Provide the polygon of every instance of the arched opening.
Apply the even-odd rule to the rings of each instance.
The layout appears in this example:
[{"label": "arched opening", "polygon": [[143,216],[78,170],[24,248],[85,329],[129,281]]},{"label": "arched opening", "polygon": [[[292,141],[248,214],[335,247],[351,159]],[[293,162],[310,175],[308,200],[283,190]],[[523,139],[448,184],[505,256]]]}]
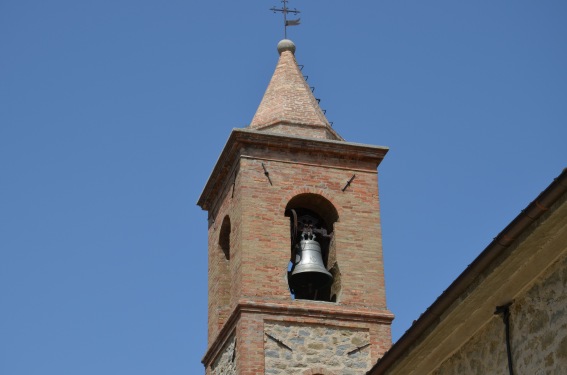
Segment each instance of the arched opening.
[{"label": "arched opening", "polygon": [[288,283],[292,298],[332,302],[336,302],[340,287],[340,275],[336,261],[334,241],[334,223],[339,220],[337,211],[330,201],[320,195],[307,193],[298,195],[291,199],[286,208],[285,215],[290,218],[290,262],[288,268]]},{"label": "arched opening", "polygon": [[219,309],[218,310],[218,320],[219,328],[222,326],[228,317],[229,309],[231,301],[231,269],[230,265],[231,251],[231,221],[228,215],[223,218],[219,233],[217,251],[215,257],[215,264],[211,271],[211,275],[216,281],[212,287],[211,295],[215,295],[218,302]]},{"label": "arched opening", "polygon": [[325,369],[319,368],[314,368],[305,370],[302,373],[302,375],[335,375],[335,373]]},{"label": "arched opening", "polygon": [[226,260],[230,260],[230,243],[231,225],[229,216],[226,216],[223,220],[220,231],[219,238],[219,245],[225,256]]}]

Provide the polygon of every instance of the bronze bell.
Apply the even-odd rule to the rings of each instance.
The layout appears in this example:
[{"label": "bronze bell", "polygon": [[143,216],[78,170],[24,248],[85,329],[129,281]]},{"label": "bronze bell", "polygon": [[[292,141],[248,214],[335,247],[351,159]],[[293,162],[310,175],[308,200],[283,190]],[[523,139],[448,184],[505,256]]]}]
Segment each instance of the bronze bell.
[{"label": "bronze bell", "polygon": [[293,289],[297,291],[303,289],[317,289],[322,288],[330,284],[333,280],[332,274],[327,271],[323,262],[320,244],[315,240],[315,236],[311,233],[309,234],[303,233],[301,241],[295,246],[295,259],[290,278],[290,284]]}]

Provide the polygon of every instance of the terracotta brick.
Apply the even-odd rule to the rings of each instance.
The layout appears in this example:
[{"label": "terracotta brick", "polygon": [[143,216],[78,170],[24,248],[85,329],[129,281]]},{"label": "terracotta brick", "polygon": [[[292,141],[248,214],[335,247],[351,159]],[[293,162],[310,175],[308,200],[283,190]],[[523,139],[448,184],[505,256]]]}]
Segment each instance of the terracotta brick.
[{"label": "terracotta brick", "polygon": [[[223,351],[228,340],[236,336],[236,370],[238,374],[264,374],[264,325],[266,321],[294,324],[330,325],[344,329],[363,329],[369,331],[371,360],[375,362],[391,345],[390,326],[393,316],[387,309],[384,282],[377,173],[377,167],[386,153],[387,148],[349,143],[334,135],[315,102],[299,101],[294,114],[302,118],[288,123],[277,123],[278,135],[269,119],[277,109],[275,103],[283,94],[287,99],[305,96],[305,92],[296,81],[286,87],[269,88],[249,130],[234,130],[199,200],[199,205],[209,213],[209,296],[208,349],[203,360],[208,375],[213,373],[211,366]],[[339,217],[334,224],[330,262],[339,264],[341,289],[337,302],[327,302],[292,299],[287,282],[287,268],[290,258],[290,219],[284,215],[289,201],[302,194],[310,194],[315,203],[329,201]],[[295,80],[303,79],[291,52],[283,52],[270,85],[285,85],[279,74],[292,74]],[[230,219],[230,259],[227,260],[219,241],[223,233],[222,222]],[[313,365],[305,374],[333,374],[323,363]],[[351,176],[356,176],[350,185],[342,191]]]}]

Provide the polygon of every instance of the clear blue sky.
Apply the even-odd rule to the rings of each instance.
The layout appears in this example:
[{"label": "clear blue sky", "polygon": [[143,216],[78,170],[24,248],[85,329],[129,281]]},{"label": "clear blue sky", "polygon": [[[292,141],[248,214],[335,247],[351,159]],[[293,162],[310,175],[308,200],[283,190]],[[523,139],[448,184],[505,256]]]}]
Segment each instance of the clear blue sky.
[{"label": "clear blue sky", "polygon": [[[232,128],[250,123],[277,62],[276,44],[283,36],[280,16],[267,11],[278,1],[20,0],[0,1],[0,373],[8,375],[203,374],[200,360],[206,348],[207,216],[195,203]],[[391,150],[379,169],[388,306],[397,315],[392,331],[396,340],[473,259],[567,164],[567,3],[563,1],[486,0],[474,1],[294,1],[290,3],[301,10],[302,25],[288,31],[297,46],[296,56],[335,128],[348,141],[390,146]]]}]

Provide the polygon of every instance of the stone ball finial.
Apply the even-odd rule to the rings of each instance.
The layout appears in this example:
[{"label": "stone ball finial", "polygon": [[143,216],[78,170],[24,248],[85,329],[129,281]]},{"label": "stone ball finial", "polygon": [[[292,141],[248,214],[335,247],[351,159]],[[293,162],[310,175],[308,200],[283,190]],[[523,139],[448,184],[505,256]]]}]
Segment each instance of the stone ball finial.
[{"label": "stone ball finial", "polygon": [[283,39],[278,43],[277,48],[280,55],[285,51],[289,51],[293,54],[294,54],[296,49],[295,45],[291,40],[287,39]]}]

